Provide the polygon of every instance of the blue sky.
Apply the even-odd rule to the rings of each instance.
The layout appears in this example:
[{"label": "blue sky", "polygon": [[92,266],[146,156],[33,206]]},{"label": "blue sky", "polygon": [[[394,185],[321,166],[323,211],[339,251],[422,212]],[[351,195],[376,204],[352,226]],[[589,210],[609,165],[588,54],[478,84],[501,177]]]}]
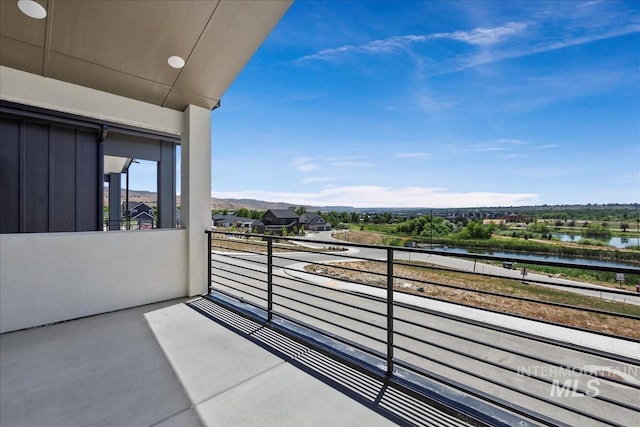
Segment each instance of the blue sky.
[{"label": "blue sky", "polygon": [[640,2],[590,1],[396,1],[301,1],[295,2],[222,98],[222,107],[212,112],[212,187],[214,197],[256,199],[318,206],[341,205],[360,207],[459,207],[591,203],[640,203]]}]

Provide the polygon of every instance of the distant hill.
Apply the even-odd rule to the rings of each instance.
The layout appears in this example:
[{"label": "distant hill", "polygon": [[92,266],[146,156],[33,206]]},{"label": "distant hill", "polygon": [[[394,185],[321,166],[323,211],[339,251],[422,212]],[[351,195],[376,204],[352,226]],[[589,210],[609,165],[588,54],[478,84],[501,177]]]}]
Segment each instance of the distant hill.
[{"label": "distant hill", "polygon": [[291,208],[295,209],[299,206],[288,203],[280,202],[271,202],[252,199],[224,199],[212,198],[212,203],[213,209],[222,209],[235,210],[243,208],[253,210],[258,210],[265,211],[271,209],[286,209]]},{"label": "distant hill", "polygon": [[[442,215],[469,212],[498,212],[503,214],[512,213],[519,213],[536,215],[541,212],[546,212],[550,211],[567,213],[571,218],[571,211],[592,211],[618,209],[630,212],[629,218],[634,218],[640,215],[640,204],[623,204],[609,203],[611,204],[565,205],[519,206],[495,207],[439,208],[378,208],[374,207],[364,208],[356,208],[348,206],[303,206],[310,212],[322,211],[327,212],[331,211],[342,212],[376,213],[391,212],[396,214],[421,215],[430,213]],[[251,199],[224,199],[212,198],[212,209],[227,210],[232,211],[244,208],[246,209],[264,211],[271,209],[279,209],[296,208],[300,206],[284,202],[273,202]],[[157,196],[156,192],[129,190],[129,202],[141,202],[153,206],[157,205]],[[107,191],[105,186],[104,198],[106,207],[108,202]],[[181,204],[180,196],[177,196],[177,205]],[[126,191],[122,190],[122,198],[124,199]]]},{"label": "distant hill", "polygon": [[[243,208],[253,210],[258,210],[265,211],[271,209],[278,209],[297,208],[299,205],[281,202],[271,202],[252,199],[226,199],[212,198],[212,209],[238,210]],[[133,190],[129,190],[129,201],[144,203],[153,206],[157,205],[157,196],[156,192]],[[305,206],[309,211],[326,210],[348,210],[353,208],[346,207],[338,209],[309,206]],[[105,186],[104,195],[104,199],[105,207],[108,203],[108,196],[107,189]],[[181,205],[181,198],[177,195],[177,205]],[[124,201],[125,195],[125,190],[122,190],[122,198]]]}]

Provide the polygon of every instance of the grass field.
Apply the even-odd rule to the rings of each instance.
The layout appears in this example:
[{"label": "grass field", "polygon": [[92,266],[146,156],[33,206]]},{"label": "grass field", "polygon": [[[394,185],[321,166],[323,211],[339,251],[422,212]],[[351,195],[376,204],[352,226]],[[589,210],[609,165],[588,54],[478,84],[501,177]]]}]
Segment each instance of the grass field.
[{"label": "grass field", "polygon": [[[461,272],[447,271],[425,263],[411,263],[415,265],[396,265],[394,269],[394,286],[396,290],[481,308],[485,308],[509,314],[514,314],[536,319],[634,338],[640,338],[639,320],[588,312],[584,308],[594,309],[627,315],[640,316],[640,306],[603,300],[573,293],[529,284],[522,284],[520,280],[485,277]],[[311,265],[307,267],[308,271],[342,280],[382,287],[386,287],[386,263],[371,261],[349,262],[318,266]],[[570,308],[541,304],[544,302],[572,305],[578,308]],[[532,300],[525,301],[509,297],[517,297]],[[485,292],[495,293],[500,295],[490,295]]]}]

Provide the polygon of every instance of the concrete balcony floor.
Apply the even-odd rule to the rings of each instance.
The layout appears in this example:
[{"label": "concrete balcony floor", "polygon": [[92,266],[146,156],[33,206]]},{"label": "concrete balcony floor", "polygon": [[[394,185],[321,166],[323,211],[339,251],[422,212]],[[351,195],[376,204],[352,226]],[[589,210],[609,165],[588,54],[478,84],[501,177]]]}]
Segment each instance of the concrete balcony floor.
[{"label": "concrete balcony floor", "polygon": [[210,314],[215,322],[184,304],[184,300],[174,300],[32,329],[0,335],[0,423],[3,427],[38,426],[58,427],[91,426],[369,426],[421,424],[426,425],[465,425],[458,420],[427,405],[388,389],[382,384],[257,324],[217,306]]}]

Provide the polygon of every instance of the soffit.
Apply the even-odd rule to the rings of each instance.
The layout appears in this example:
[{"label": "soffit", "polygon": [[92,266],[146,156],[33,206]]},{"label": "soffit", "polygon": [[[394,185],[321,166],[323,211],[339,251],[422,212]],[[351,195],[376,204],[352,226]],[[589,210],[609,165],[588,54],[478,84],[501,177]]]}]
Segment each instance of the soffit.
[{"label": "soffit", "polygon": [[[186,0],[166,1],[146,0],[110,1],[38,0],[47,10],[47,18],[40,20],[29,18],[18,10],[16,2],[2,0],[0,4],[0,64],[13,68],[124,96],[181,111],[191,104],[210,109],[215,107],[222,95],[262,42],[288,9],[293,0],[232,0],[197,1]],[[183,69],[172,69],[166,62],[170,55],[179,55],[187,61]]]}]

